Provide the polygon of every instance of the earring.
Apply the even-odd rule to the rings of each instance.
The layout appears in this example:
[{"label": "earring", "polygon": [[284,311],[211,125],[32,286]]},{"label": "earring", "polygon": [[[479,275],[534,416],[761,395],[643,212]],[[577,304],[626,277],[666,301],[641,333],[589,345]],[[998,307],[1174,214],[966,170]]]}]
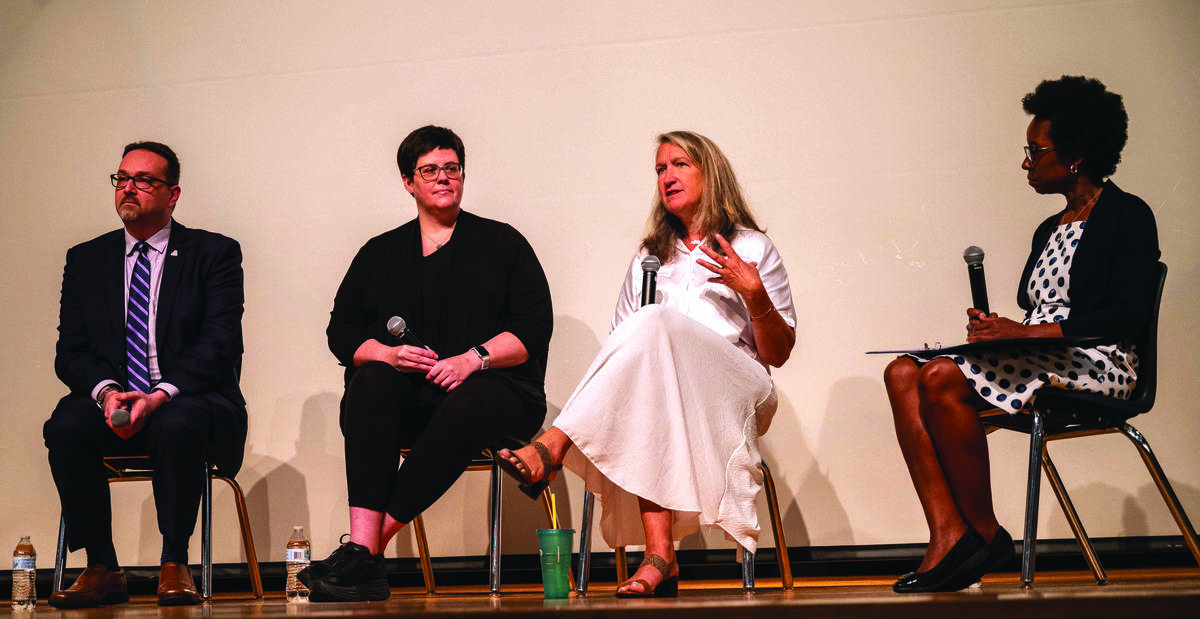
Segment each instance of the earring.
[{"label": "earring", "polygon": [[1069,168],[1069,169],[1072,174],[1076,174],[1078,173],[1078,169],[1076,164],[1072,164]]}]

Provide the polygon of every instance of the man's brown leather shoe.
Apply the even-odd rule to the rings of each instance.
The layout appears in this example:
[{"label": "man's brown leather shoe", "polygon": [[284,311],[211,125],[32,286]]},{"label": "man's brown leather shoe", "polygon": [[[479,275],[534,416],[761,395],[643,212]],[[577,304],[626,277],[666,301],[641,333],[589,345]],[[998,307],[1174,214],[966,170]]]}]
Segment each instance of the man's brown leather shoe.
[{"label": "man's brown leather shoe", "polygon": [[158,606],[169,606],[195,605],[200,603],[200,597],[191,577],[190,571],[187,565],[173,562],[169,562],[162,565],[160,571],[158,591]]},{"label": "man's brown leather shoe", "polygon": [[89,608],[126,603],[129,599],[124,570],[114,572],[102,565],[94,565],[86,568],[76,581],[67,589],[54,592],[49,599],[49,604],[55,608],[66,609]]}]

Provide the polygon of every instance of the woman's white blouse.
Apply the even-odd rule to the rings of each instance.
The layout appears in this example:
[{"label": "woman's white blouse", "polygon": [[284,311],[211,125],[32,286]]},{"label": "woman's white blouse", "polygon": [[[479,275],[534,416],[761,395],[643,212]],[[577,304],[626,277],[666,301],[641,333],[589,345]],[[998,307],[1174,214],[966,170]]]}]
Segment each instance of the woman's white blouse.
[{"label": "woman's white blouse", "polygon": [[[712,262],[698,247],[689,251],[682,240],[676,240],[674,258],[660,267],[656,282],[656,303],[664,304],[707,326],[752,357],[758,359],[748,308],[740,296],[725,285],[707,281],[715,274],[697,263],[698,259]],[[773,304],[788,325],[794,328],[796,323],[788,276],[779,252],[767,236],[761,232],[740,228],[729,241],[736,253],[744,262],[756,262],[760,277]],[[612,322],[613,329],[639,308],[643,276],[641,262],[649,253],[643,247],[633,258],[618,298]]]}]

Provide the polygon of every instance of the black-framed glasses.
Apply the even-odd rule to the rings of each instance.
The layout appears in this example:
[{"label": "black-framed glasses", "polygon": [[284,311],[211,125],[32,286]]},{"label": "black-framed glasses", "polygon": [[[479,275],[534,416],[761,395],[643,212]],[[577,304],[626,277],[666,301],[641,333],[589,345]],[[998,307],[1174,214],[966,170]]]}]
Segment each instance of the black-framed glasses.
[{"label": "black-framed glasses", "polygon": [[1036,165],[1038,161],[1045,153],[1055,149],[1053,146],[1047,147],[1035,147],[1025,146],[1023,148],[1025,156],[1025,160],[1029,161],[1031,165]]},{"label": "black-framed glasses", "polygon": [[461,180],[464,167],[460,164],[451,162],[441,166],[431,164],[419,167],[416,171],[422,179],[428,182],[436,181],[443,170],[446,174],[447,178],[451,180]]},{"label": "black-framed glasses", "polygon": [[148,191],[152,189],[155,182],[161,183],[165,185],[169,185],[168,181],[161,179],[144,175],[132,176],[118,173],[110,175],[110,181],[114,188],[120,188],[127,185],[131,180],[134,187],[143,191]]}]

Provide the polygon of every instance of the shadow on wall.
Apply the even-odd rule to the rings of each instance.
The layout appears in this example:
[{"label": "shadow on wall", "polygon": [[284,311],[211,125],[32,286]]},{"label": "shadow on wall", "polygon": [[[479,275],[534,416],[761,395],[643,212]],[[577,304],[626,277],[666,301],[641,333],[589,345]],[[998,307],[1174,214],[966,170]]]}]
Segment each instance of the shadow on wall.
[{"label": "shadow on wall", "polygon": [[[337,419],[339,396],[331,393],[321,393],[309,397],[302,405],[299,428],[293,458],[285,462],[257,453],[251,443],[247,445],[247,468],[263,472],[260,478],[245,491],[257,553],[260,561],[281,560],[282,551],[294,525],[304,526],[313,546],[313,557],[323,557],[336,546],[336,540],[315,539],[309,509],[309,496],[332,498],[320,504],[330,507],[330,520],[345,519],[345,500],[344,462],[337,444],[341,434],[325,432],[330,419]],[[288,521],[276,522],[279,530],[271,530],[272,517],[287,514]],[[299,469],[301,460],[307,474]]]},{"label": "shadow on wall", "polygon": [[[1156,506],[1148,508],[1165,518],[1169,518],[1170,528],[1169,535],[1179,534],[1178,527],[1170,516],[1170,512],[1157,487],[1152,482],[1139,488],[1136,497],[1127,497],[1123,517],[1123,535],[1151,535],[1147,522],[1146,506]],[[1196,516],[1195,506],[1200,505],[1200,489],[1172,480],[1172,471],[1165,471],[1168,480],[1189,520],[1194,520]]]},{"label": "shadow on wall", "polygon": [[[814,544],[811,522],[821,522],[821,529],[850,530],[849,520],[828,475],[821,467],[804,436],[800,423],[800,416],[813,413],[798,409],[784,391],[780,390],[780,405],[769,431],[760,442],[760,451],[772,470],[780,503],[780,510],[788,546],[793,547],[810,546]],[[774,542],[769,536],[769,519],[765,499],[760,499],[761,546],[773,546]],[[853,394],[839,391],[835,386],[828,410],[839,410],[848,404],[844,400]],[[811,463],[804,472],[790,470],[783,465],[789,463]],[[823,435],[827,433],[829,424],[825,424]]]},{"label": "shadow on wall", "polygon": [[[1135,495],[1107,483],[1091,483],[1078,488],[1071,488],[1069,479],[1064,478],[1072,501],[1076,506],[1085,529],[1091,534],[1099,531],[1101,537],[1115,536],[1131,537],[1165,535],[1172,536],[1180,534],[1167,506],[1153,482],[1141,485]],[[1071,537],[1071,533],[1064,515],[1043,481],[1043,497],[1039,511],[1050,518],[1049,525],[1039,530],[1039,537]],[[1172,481],[1172,486],[1186,512],[1188,506],[1200,504],[1200,490]],[[1130,453],[1130,464],[1140,471],[1144,471],[1139,458]],[[1108,513],[1098,513],[1094,507],[1090,509],[1085,506],[1112,505]],[[1190,521],[1195,519],[1194,510],[1188,513]],[[1167,470],[1169,481],[1172,473]]]}]

